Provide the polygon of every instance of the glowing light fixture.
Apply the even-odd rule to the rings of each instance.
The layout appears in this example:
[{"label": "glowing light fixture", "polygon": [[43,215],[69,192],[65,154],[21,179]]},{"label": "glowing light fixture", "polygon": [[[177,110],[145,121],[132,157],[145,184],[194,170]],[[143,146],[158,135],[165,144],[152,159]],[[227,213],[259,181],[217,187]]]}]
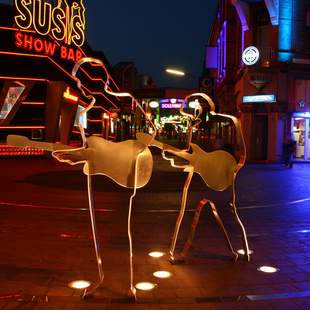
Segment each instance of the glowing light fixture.
[{"label": "glowing light fixture", "polygon": [[153,273],[153,276],[157,278],[165,279],[171,277],[171,273],[167,271],[157,271]]},{"label": "glowing light fixture", "polygon": [[270,102],[268,103],[276,102],[276,96],[273,94],[266,94],[262,95],[257,95],[247,96],[243,96],[243,103],[247,103],[264,102]]},{"label": "glowing light fixture", "polygon": [[88,281],[84,280],[75,280],[77,281],[73,281],[68,284],[69,287],[75,289],[83,289],[87,288],[92,284]]},{"label": "glowing light fixture", "polygon": [[150,107],[153,108],[157,108],[159,105],[158,101],[151,101],[149,104]]},{"label": "glowing light fixture", "polygon": [[181,76],[184,76],[185,74],[186,73],[180,70],[167,68],[165,71],[170,74]]},{"label": "glowing light fixture", "polygon": [[243,63],[249,66],[253,65],[257,63],[260,57],[260,54],[258,49],[254,46],[249,46],[243,51],[242,55],[242,59]]},{"label": "glowing light fixture", "polygon": [[262,266],[257,269],[257,270],[262,272],[269,273],[274,273],[280,270],[276,268],[271,266]]},{"label": "glowing light fixture", "polygon": [[189,103],[189,107],[193,109],[197,108],[200,104],[198,99],[193,100],[195,101],[190,101]]},{"label": "glowing light fixture", "polygon": [[154,258],[159,258],[164,256],[165,254],[162,252],[158,251],[154,251],[149,253],[148,254],[148,255]]},{"label": "glowing light fixture", "polygon": [[[237,249],[237,253],[241,255],[245,255],[245,251],[243,249],[239,249],[238,251]],[[249,254],[253,254],[253,251],[251,250],[249,250]]]},{"label": "glowing light fixture", "polygon": [[70,88],[68,87],[67,87],[65,92],[63,93],[63,97],[69,101],[74,102],[72,103],[77,103],[79,98],[78,97],[71,94],[70,92]]},{"label": "glowing light fixture", "polygon": [[156,284],[149,282],[140,282],[136,284],[135,287],[135,288],[139,290],[148,291],[154,289],[156,286]]}]

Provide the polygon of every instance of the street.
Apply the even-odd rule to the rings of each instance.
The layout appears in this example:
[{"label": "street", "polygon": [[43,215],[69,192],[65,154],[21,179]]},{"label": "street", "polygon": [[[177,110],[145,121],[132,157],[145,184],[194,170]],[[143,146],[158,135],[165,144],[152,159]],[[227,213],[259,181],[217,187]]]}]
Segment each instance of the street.
[{"label": "street", "polygon": [[[133,202],[132,224],[133,244],[134,282],[150,281],[157,284],[154,290],[147,292],[137,291],[137,302],[133,304],[126,298],[129,287],[129,259],[127,229],[128,202],[133,190],[123,188],[104,176],[94,176],[93,181],[97,223],[102,248],[103,266],[105,276],[103,288],[99,289],[93,298],[82,300],[79,291],[69,288],[68,283],[76,279],[97,280],[97,268],[88,209],[86,179],[79,166],[72,166],[49,159],[1,159],[0,240],[0,309],[187,309],[310,309],[310,164],[296,164],[290,169],[281,164],[265,165],[247,164],[237,176],[237,204],[240,217],[247,231],[250,250],[254,251],[249,262],[244,261],[241,255],[236,263],[226,247],[225,240],[209,209],[203,210],[193,243],[185,263],[173,266],[169,261],[169,247],[180,204],[182,190],[186,177],[186,173],[172,167],[154,151],[154,168],[152,178],[146,186],[138,190]],[[208,190],[199,175],[195,175],[189,190],[188,204],[176,249],[181,250],[188,235],[195,208],[201,199],[205,197],[215,201],[236,250],[242,248],[240,232],[228,206],[229,193]],[[158,270],[168,270],[173,275],[168,279],[155,279],[151,273]],[[258,268],[264,265],[278,268],[278,272],[271,274],[259,272]],[[148,256],[151,250],[160,250],[167,254],[158,260]]]}]

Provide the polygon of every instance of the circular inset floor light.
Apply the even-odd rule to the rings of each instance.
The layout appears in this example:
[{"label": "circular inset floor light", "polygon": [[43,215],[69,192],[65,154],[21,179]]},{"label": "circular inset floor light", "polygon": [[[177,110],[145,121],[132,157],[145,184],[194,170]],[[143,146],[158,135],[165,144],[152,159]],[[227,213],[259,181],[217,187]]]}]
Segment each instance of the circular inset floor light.
[{"label": "circular inset floor light", "polygon": [[[241,255],[245,255],[245,251],[243,249],[239,249],[238,251],[237,249],[237,253]],[[251,250],[250,249],[248,253],[250,254],[253,254],[253,251]]]},{"label": "circular inset floor light", "polygon": [[135,288],[139,290],[148,291],[154,289],[156,285],[154,283],[148,282],[140,282],[136,284],[135,287]]},{"label": "circular inset floor light", "polygon": [[148,255],[154,258],[159,258],[164,256],[164,253],[159,251],[155,251],[148,253]]},{"label": "circular inset floor light", "polygon": [[262,272],[269,273],[274,273],[280,270],[276,268],[271,266],[262,266],[257,269],[257,270]]},{"label": "circular inset floor light", "polygon": [[167,271],[157,271],[153,273],[153,276],[157,278],[165,279],[171,277],[171,273]]},{"label": "circular inset floor light", "polygon": [[87,288],[92,284],[88,281],[84,280],[75,280],[77,281],[73,281],[68,284],[69,287],[75,289],[83,289]]}]

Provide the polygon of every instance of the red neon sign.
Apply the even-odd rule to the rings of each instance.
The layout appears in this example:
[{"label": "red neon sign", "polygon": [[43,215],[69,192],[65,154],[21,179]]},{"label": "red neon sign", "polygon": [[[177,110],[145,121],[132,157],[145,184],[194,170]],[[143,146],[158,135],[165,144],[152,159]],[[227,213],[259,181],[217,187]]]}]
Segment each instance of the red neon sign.
[{"label": "red neon sign", "polygon": [[76,62],[81,59],[83,55],[81,51],[77,49],[78,50],[62,45],[58,46],[55,42],[51,42],[42,38],[33,36],[32,34],[23,33],[19,31],[15,33],[15,43],[16,47],[35,52],[39,54],[43,54],[51,57],[55,56],[56,52],[59,53],[61,59],[72,60],[70,61]]}]

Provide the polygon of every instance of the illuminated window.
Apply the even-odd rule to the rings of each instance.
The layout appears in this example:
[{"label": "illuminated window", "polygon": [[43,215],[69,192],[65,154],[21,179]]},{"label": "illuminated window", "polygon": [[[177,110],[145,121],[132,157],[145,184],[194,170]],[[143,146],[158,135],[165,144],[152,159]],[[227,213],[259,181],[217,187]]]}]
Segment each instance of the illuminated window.
[{"label": "illuminated window", "polygon": [[1,110],[0,115],[0,119],[6,119],[8,115],[14,106],[25,89],[25,87],[23,86],[20,86],[16,87],[9,87],[8,91]]},{"label": "illuminated window", "polygon": [[74,126],[79,126],[80,123],[84,129],[88,128],[87,127],[87,113],[83,113],[81,116],[80,113],[84,108],[80,105],[78,105],[78,106],[75,119]]}]

